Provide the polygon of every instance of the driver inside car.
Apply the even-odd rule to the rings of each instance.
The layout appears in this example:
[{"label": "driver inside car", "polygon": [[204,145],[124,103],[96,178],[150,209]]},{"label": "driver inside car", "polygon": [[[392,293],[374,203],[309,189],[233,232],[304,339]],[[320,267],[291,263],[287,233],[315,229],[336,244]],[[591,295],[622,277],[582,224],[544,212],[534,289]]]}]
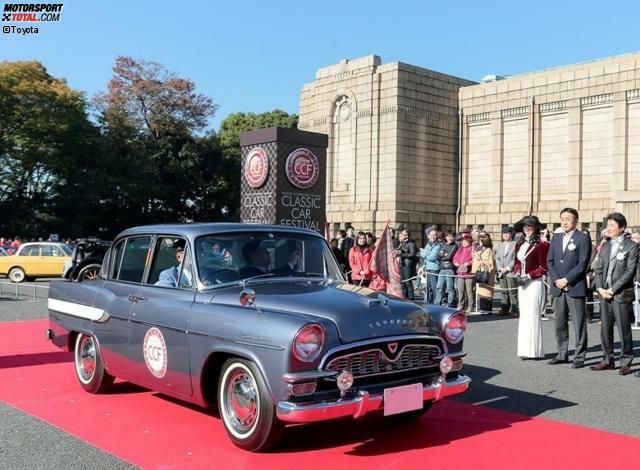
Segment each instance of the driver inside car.
[{"label": "driver inside car", "polygon": [[271,273],[277,275],[285,276],[291,274],[295,271],[295,267],[299,261],[299,252],[296,250],[290,253],[289,261],[283,265],[273,270],[268,270],[271,263],[271,256],[269,252],[261,243],[260,239],[252,239],[245,244],[242,249],[243,258],[247,264],[239,271],[241,278],[247,278]]},{"label": "driver inside car", "polygon": [[179,279],[180,281],[180,287],[185,287],[190,286],[192,277],[189,269],[185,268],[182,273],[182,277],[180,278],[180,269],[182,266],[184,258],[184,245],[178,245],[175,250],[175,254],[177,265],[161,271],[159,279],[155,284],[156,286],[173,287],[178,287]]}]

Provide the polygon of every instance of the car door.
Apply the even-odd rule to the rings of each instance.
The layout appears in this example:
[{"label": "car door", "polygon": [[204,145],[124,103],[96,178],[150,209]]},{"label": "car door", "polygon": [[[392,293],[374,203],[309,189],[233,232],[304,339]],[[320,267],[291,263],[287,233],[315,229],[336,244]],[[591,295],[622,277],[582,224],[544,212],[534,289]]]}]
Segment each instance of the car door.
[{"label": "car door", "polygon": [[37,244],[24,246],[17,255],[17,260],[12,264],[22,268],[25,272],[27,276],[37,276],[40,272],[41,245]]},{"label": "car door", "polygon": [[130,380],[135,381],[137,365],[131,356],[129,344],[130,331],[130,317],[132,309],[139,293],[146,266],[152,239],[152,235],[141,235],[124,238],[116,241],[110,251],[105,267],[103,287],[98,294],[94,302],[94,306],[103,310],[110,316],[107,322],[95,324],[95,330],[105,364],[108,370]]},{"label": "car door", "polygon": [[[145,384],[154,389],[188,397],[192,395],[192,389],[189,360],[189,347],[188,336],[190,312],[195,296],[189,250],[183,237],[161,235],[156,238],[152,260],[147,277],[147,282],[142,284],[131,312],[130,323],[130,353],[136,365],[136,376]],[[160,272],[167,270],[173,270],[177,267],[176,283],[171,285],[160,281]],[[178,249],[184,250],[179,263],[176,258]]]},{"label": "car door", "polygon": [[45,244],[46,245],[42,245],[41,255],[39,259],[39,274],[46,276],[62,276],[63,272],[63,267],[65,258],[65,254],[63,252],[58,246]]}]

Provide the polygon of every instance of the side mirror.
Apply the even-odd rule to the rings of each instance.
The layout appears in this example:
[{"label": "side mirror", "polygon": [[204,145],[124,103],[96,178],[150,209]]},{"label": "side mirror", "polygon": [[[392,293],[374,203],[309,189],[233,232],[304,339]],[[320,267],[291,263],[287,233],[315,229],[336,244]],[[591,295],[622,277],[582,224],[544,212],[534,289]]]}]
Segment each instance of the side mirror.
[{"label": "side mirror", "polygon": [[239,297],[239,301],[242,306],[253,306],[255,303],[256,294],[254,290],[250,289],[243,289],[240,294]]}]

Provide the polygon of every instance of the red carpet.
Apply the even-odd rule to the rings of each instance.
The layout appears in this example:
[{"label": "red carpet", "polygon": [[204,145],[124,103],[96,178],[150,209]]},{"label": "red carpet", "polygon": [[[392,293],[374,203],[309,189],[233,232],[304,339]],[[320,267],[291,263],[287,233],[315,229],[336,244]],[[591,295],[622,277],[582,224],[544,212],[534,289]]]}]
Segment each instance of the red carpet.
[{"label": "red carpet", "polygon": [[116,384],[115,391],[107,396],[86,394],[78,384],[74,374],[71,354],[62,352],[44,340],[45,321],[0,323],[0,400],[33,415],[133,464],[146,468],[285,468],[294,464],[306,468],[357,469],[361,468],[486,469],[572,469],[633,468],[640,454],[640,439],[542,419],[523,416],[448,400],[438,404],[419,421],[407,424],[389,423],[378,417],[289,428],[280,447],[270,454],[252,454],[237,449],[228,441],[219,419],[207,412],[125,383]]}]

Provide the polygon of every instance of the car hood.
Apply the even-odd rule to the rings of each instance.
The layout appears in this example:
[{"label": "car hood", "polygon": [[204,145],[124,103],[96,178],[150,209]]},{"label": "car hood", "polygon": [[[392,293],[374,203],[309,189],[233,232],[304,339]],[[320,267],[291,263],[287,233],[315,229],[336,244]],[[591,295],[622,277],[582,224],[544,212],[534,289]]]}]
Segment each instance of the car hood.
[{"label": "car hood", "polygon": [[[268,282],[253,283],[249,286],[256,292],[255,305],[261,309],[303,316],[312,321],[322,318],[332,321],[336,326],[343,342],[350,342],[378,337],[420,333],[424,334],[432,332],[433,325],[427,312],[416,304],[388,294],[353,285],[311,280],[282,282],[282,280],[273,280]],[[239,306],[238,298],[241,288],[221,290],[215,294],[211,302],[215,304],[227,304]]]}]

